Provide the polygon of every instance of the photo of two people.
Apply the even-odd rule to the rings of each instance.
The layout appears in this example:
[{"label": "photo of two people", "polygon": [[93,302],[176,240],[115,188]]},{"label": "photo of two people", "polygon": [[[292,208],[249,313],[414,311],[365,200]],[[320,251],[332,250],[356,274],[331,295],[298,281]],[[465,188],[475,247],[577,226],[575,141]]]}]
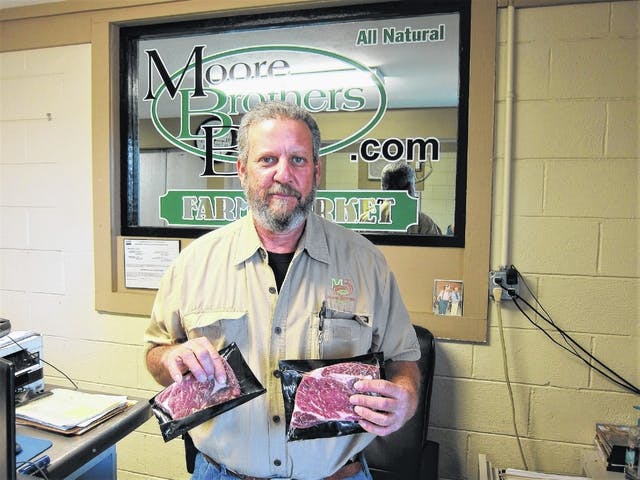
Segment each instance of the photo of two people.
[{"label": "photo of two people", "polygon": [[433,312],[438,315],[462,316],[463,312],[463,282],[455,280],[434,280],[433,303]]}]

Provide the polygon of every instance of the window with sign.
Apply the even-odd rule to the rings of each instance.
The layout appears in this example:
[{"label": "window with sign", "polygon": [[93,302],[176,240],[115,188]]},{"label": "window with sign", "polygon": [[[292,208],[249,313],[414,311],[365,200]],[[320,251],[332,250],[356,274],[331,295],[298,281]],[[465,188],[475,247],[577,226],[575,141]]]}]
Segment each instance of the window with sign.
[{"label": "window with sign", "polygon": [[360,233],[380,244],[464,247],[465,224],[470,6],[468,1],[443,2],[408,2],[303,11],[296,13],[242,16],[121,28],[121,126],[122,235],[195,237],[245,216],[248,207],[236,174],[237,130],[241,116],[259,101],[278,100],[296,103],[310,111],[319,123],[323,139],[321,154],[324,175],[314,203],[315,213]]}]

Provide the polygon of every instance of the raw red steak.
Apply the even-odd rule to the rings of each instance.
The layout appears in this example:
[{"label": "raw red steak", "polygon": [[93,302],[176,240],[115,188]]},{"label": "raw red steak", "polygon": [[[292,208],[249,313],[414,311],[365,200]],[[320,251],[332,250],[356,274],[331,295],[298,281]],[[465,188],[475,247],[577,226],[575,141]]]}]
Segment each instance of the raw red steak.
[{"label": "raw red steak", "polygon": [[227,378],[226,384],[216,384],[215,380],[209,380],[205,382],[200,382],[190,373],[184,376],[180,384],[173,383],[157,395],[155,401],[175,420],[182,418],[204,409],[241,396],[240,385],[232,369],[223,357]]},{"label": "raw red steak", "polygon": [[331,421],[357,421],[360,417],[355,414],[353,406],[349,402],[349,397],[356,392],[353,386],[357,380],[380,378],[379,366],[352,362],[344,362],[316,369],[304,375],[296,391],[294,408],[290,424],[290,428],[307,428],[320,423]]}]

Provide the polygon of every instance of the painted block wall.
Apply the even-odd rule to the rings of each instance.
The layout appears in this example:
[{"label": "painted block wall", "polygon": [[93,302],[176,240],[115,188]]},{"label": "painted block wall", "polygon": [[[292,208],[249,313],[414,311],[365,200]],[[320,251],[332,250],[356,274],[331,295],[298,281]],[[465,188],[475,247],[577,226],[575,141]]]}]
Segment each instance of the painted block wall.
[{"label": "painted block wall", "polygon": [[[639,267],[638,262],[638,56],[640,2],[630,1],[516,10],[517,51],[511,259],[556,322],[600,358],[637,385],[640,381],[638,346]],[[44,358],[69,374],[84,388],[148,398],[159,389],[144,369],[142,339],[146,318],[97,313],[93,307],[93,254],[92,223],[90,118],[90,45],[83,45],[0,54],[0,316],[12,319],[15,329],[31,329],[44,334]],[[530,469],[560,473],[579,473],[579,451],[591,448],[595,421],[634,422],[631,406],[640,401],[591,371],[552,344],[511,306],[505,303],[503,313],[508,359],[516,402],[516,417]],[[491,306],[487,345],[439,342],[430,436],[441,443],[440,472],[443,478],[459,479],[476,478],[477,453],[487,453],[495,464],[520,467],[502,368],[495,306]],[[187,479],[179,441],[164,444],[153,419],[118,444],[118,479]],[[497,267],[502,252],[500,235],[504,120],[505,11],[498,11],[496,143],[492,256],[492,267]],[[63,384],[65,379],[47,366],[47,380]]]},{"label": "painted block wall", "polygon": [[[43,358],[73,378],[80,388],[111,393],[120,393],[139,398],[149,398],[159,389],[144,367],[142,338],[146,324],[146,318],[104,314],[94,311],[93,280],[94,276],[92,211],[90,77],[91,45],[79,45],[0,54],[0,316],[11,320],[14,330],[32,330],[43,334]],[[163,444],[155,419],[151,420],[117,445],[119,479],[187,479],[180,443]],[[71,384],[51,368],[45,366],[46,382],[71,388]]]},{"label": "painted block wall", "polygon": [[[639,291],[638,144],[638,78],[640,1],[515,9],[515,81],[510,254],[508,263],[515,265],[558,326],[573,336],[580,344],[634,384],[640,384]],[[632,405],[638,405],[640,398],[625,392],[555,345],[509,302],[501,306],[509,370],[514,393],[517,425],[529,469],[553,473],[581,474],[580,453],[592,449],[595,422],[635,423]],[[496,306],[491,304],[487,345],[470,345],[439,342],[433,402],[431,438],[441,443],[440,473],[443,478],[476,478],[478,453],[486,453],[495,465],[523,468],[513,428],[501,353]],[[506,67],[507,11],[499,8],[496,85],[496,120],[491,268],[498,268],[502,259],[502,229]]]}]

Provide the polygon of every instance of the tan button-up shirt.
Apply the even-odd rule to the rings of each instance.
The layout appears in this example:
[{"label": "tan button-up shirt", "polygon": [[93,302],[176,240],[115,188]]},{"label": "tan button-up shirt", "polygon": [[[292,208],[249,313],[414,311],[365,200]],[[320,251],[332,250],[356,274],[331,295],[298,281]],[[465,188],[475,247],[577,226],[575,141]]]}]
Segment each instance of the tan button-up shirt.
[{"label": "tan button-up shirt", "polygon": [[[267,389],[266,393],[191,430],[190,434],[199,450],[234,471],[253,476],[315,480],[332,474],[371,441],[373,436],[367,433],[332,438],[286,442],[285,415],[277,362],[284,359],[352,357],[374,351],[384,351],[385,359],[402,360],[417,360],[420,356],[419,346],[395,279],[380,251],[363,237],[311,213],[279,294],[267,256],[254,227],[251,215],[201,237],[185,249],[164,276],[157,294],[145,340],[152,345],[166,345],[205,335],[218,350],[235,341],[255,375]],[[324,300],[327,308],[322,333],[318,315]]]}]

